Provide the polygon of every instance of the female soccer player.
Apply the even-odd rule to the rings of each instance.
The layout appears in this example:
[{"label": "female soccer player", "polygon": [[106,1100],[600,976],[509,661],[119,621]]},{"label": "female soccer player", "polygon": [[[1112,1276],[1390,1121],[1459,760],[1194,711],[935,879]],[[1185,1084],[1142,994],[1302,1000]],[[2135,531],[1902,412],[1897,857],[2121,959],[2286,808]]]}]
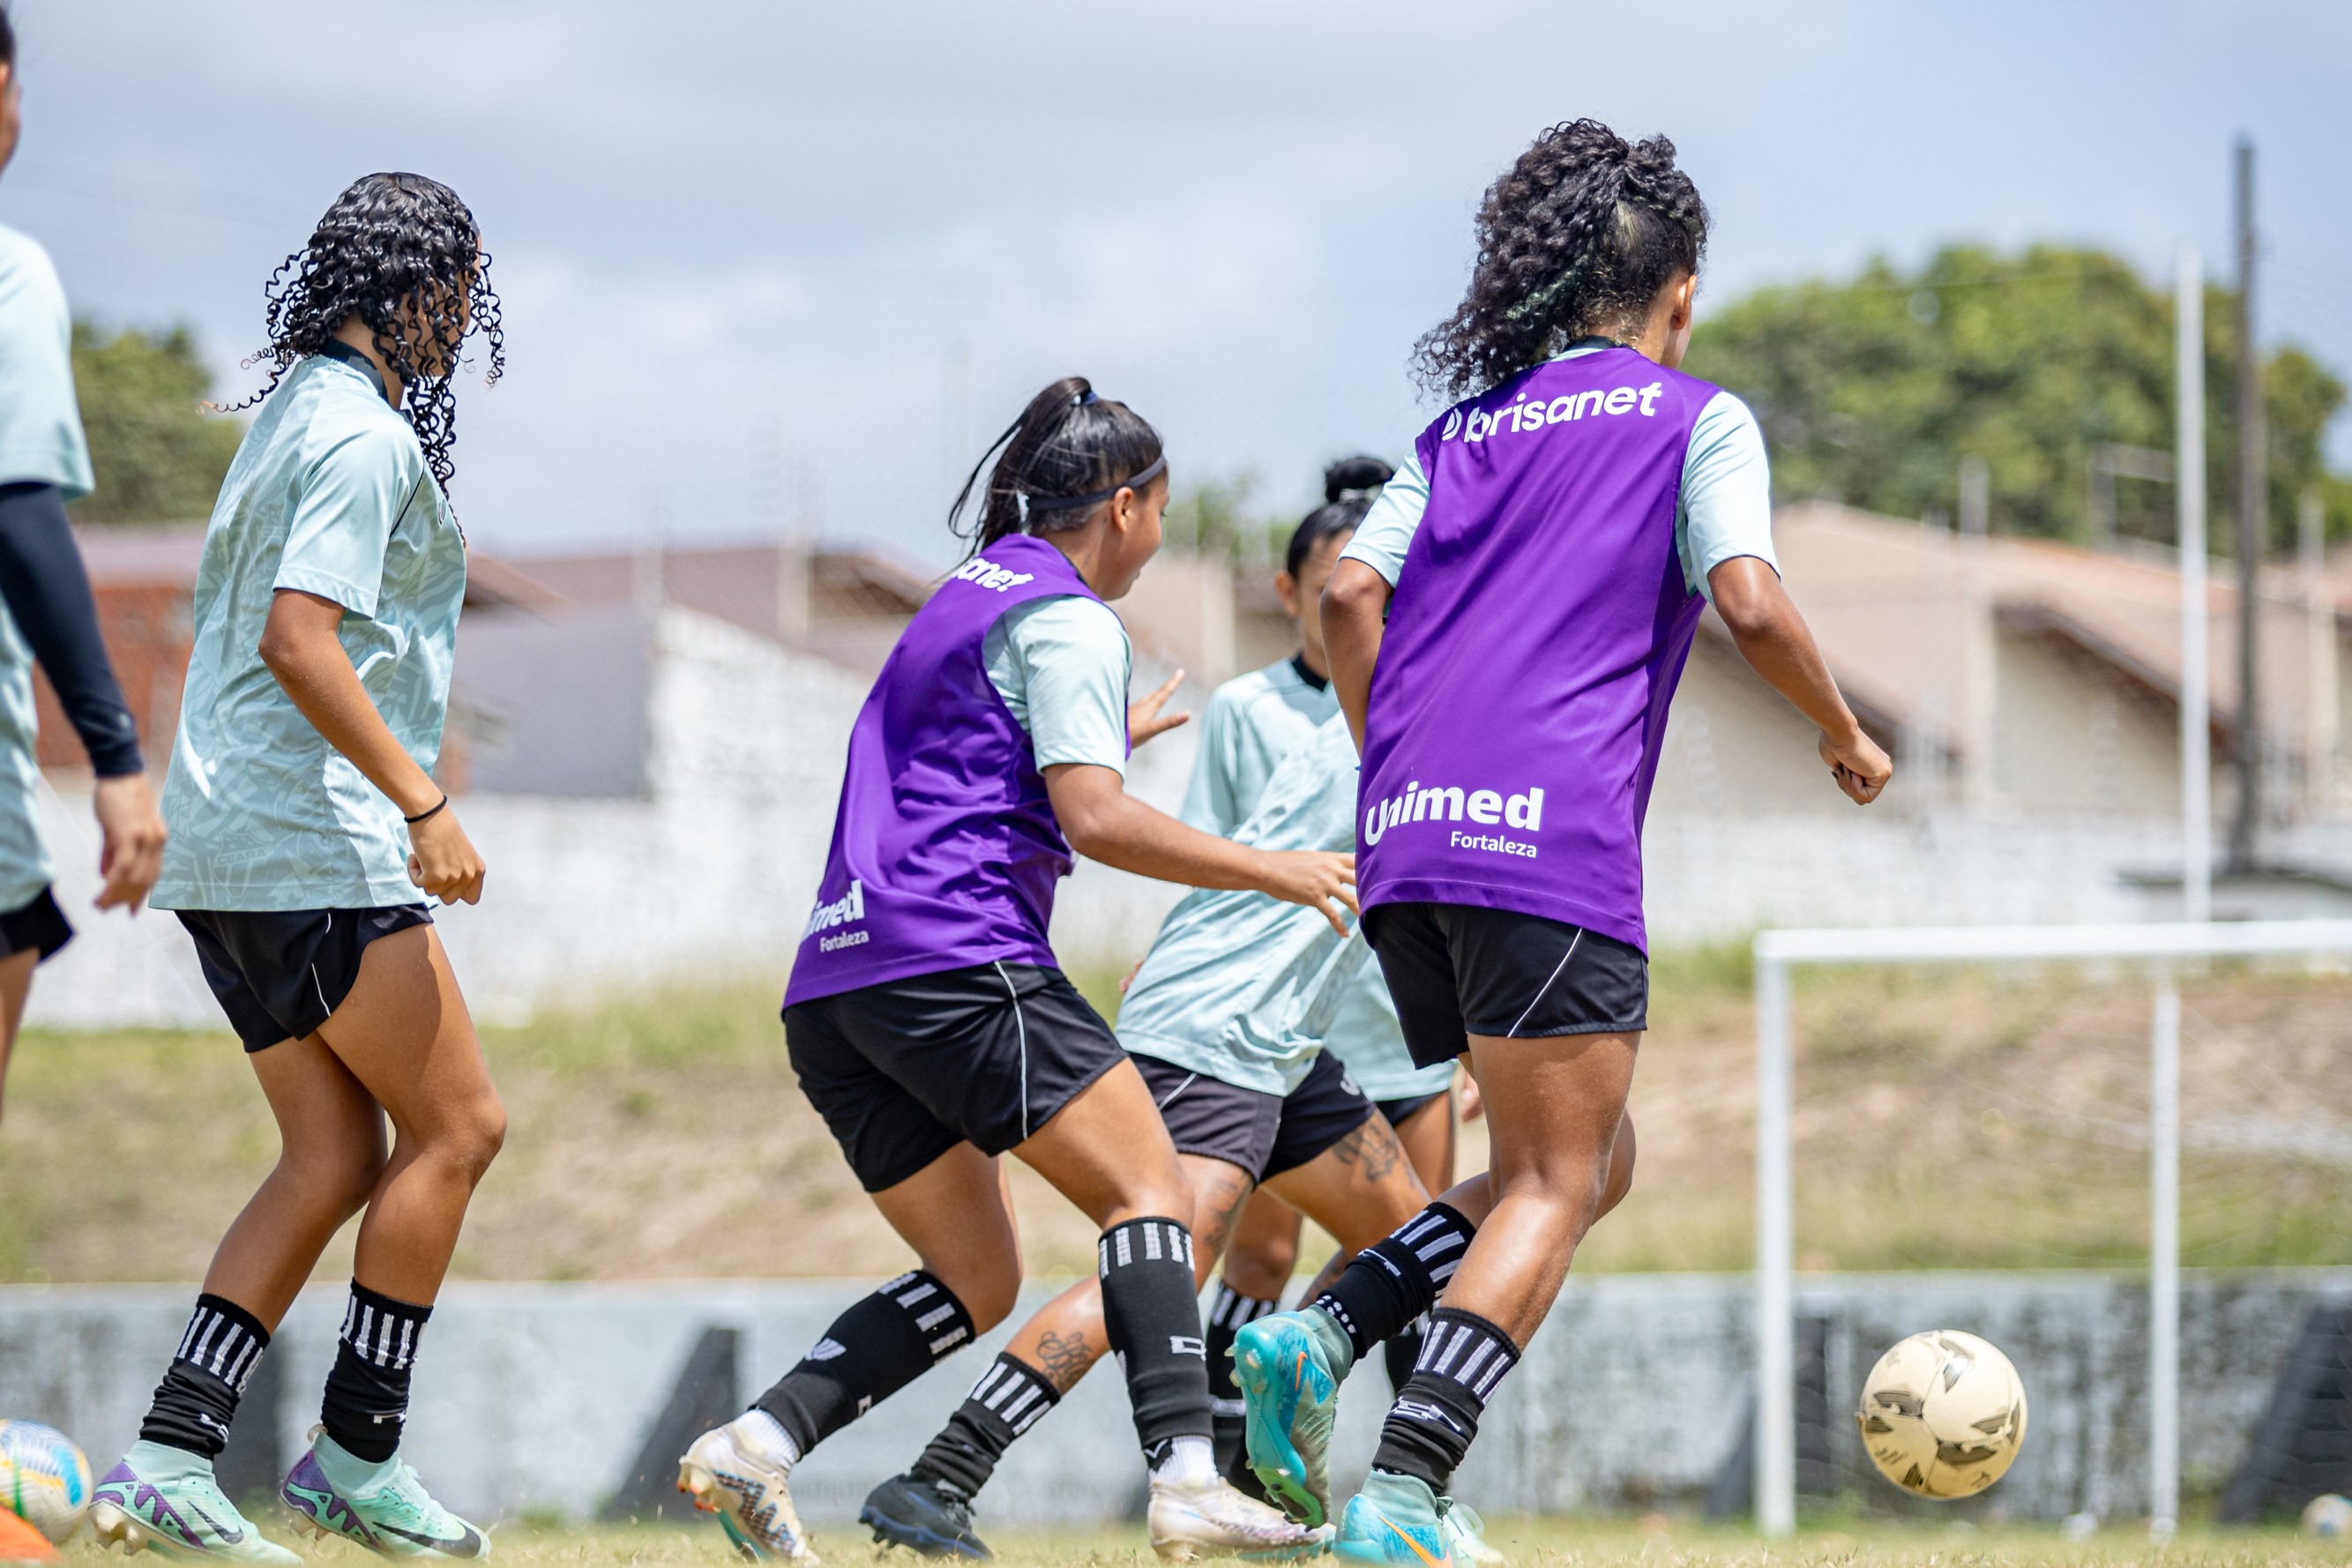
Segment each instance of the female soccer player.
[{"label": "female soccer player", "polygon": [[1126,594],[1159,546],[1168,479],[1159,435],[1141,417],[1072,376],[1041,390],[975,470],[950,517],[955,529],[977,488],[974,548],[899,638],[854,728],[827,868],[784,997],[787,1047],[799,1080],[885,1217],[915,1251],[920,1266],[853,1307],[745,1416],[700,1436],[682,1458],[679,1483],[749,1552],[800,1558],[808,1546],[786,1489],[792,1467],[818,1443],[1010,1313],[1021,1280],[1020,1247],[997,1157],[1013,1152],[1100,1226],[1099,1281],[1108,1343],[1118,1351],[1151,1479],[1150,1532],[1161,1553],[1297,1548],[1310,1539],[1278,1512],[1237,1493],[1216,1474],[1189,1229],[1192,1194],[1144,1080],[1106,1025],[1060,973],[1046,937],[1054,889],[1076,852],[1137,873],[1210,889],[1252,889],[1318,910],[1339,930],[1352,904],[1352,855],[1238,845],[1184,826],[1124,793],[1129,742],[1164,730],[1163,691],[1129,709],[1129,644],[1109,602]]},{"label": "female soccer player", "polygon": [[[100,908],[138,908],[160,871],[165,833],[146,779],[138,737],[100,636],[92,595],[63,504],[89,492],[93,482],[72,380],[69,311],[48,256],[33,238],[0,226],[0,1091],[35,968],[70,940],[71,929],[50,892],[51,868],[36,814],[41,784],[35,749],[37,717],[30,667],[37,658],[89,756],[96,779],[92,803],[101,834]],[[0,10],[0,170],[13,158],[22,127],[13,28]]]},{"label": "female soccer player", "polygon": [[[1165,920],[1122,1005],[1118,1035],[1150,1089],[1191,1188],[1194,1273],[1205,1279],[1255,1187],[1311,1215],[1352,1250],[1379,1241],[1427,1201],[1388,1125],[1323,1045],[1328,1026],[1374,967],[1360,941],[1337,933],[1313,913],[1250,890],[1189,893]],[[877,1537],[931,1554],[989,1555],[971,1526],[970,1506],[1013,1440],[1040,1419],[1108,1349],[1098,1285],[1088,1279],[1062,1293],[1023,1325],[910,1472],[875,1488],[861,1515]],[[1352,741],[1335,710],[1326,726],[1292,748],[1264,786],[1258,809],[1231,832],[1234,841],[1264,849],[1319,849],[1351,843],[1357,761]]]},{"label": "female soccer player", "polygon": [[[1278,599],[1298,626],[1298,647],[1289,658],[1226,682],[1211,698],[1183,813],[1186,822],[1209,832],[1230,836],[1253,811],[1276,763],[1339,711],[1330,683],[1321,621],[1321,591],[1392,468],[1377,458],[1359,456],[1330,464],[1325,474],[1326,502],[1301,521],[1287,543],[1284,569],[1274,581]],[[1444,1191],[1454,1181],[1453,1062],[1420,1068],[1407,1054],[1383,978],[1368,963],[1342,999],[1325,1043],[1392,1126],[1420,1180],[1432,1191]],[[1236,1226],[1205,1324],[1220,1469],[1248,1491],[1255,1481],[1242,1461],[1242,1415],[1229,1354],[1237,1329],[1274,1310],[1296,1265],[1300,1229],[1299,1212],[1268,1191],[1253,1194]],[[1384,1349],[1396,1384],[1408,1376],[1418,1337],[1409,1331],[1391,1339]]]},{"label": "female soccer player", "polygon": [[195,590],[194,649],[163,806],[173,835],[153,902],[179,912],[215,995],[244,1043],[282,1136],[281,1160],[227,1233],[136,1444],[94,1493],[93,1519],[102,1542],[271,1563],[297,1560],[247,1522],[216,1486],[211,1467],[268,1339],[337,1229],[363,1209],[347,1313],[325,1392],[321,1431],[281,1490],[305,1533],[340,1535],[387,1555],[474,1557],[488,1551],[483,1533],[437,1505],[397,1451],[421,1339],[474,1188],[503,1141],[505,1115],[425,903],[479,900],[485,868],[431,773],[440,744],[467,564],[464,541],[446,498],[454,416],[451,383],[468,333],[487,336],[491,380],[503,369],[502,332],[478,226],[452,190],[415,174],[387,173],[355,182],[271,280],[268,355],[278,367],[214,509]]},{"label": "female soccer player", "polygon": [[1549,1310],[1603,1189],[1645,1018],[1647,991],[1639,834],[1670,700],[1699,616],[1711,598],[1751,667],[1822,729],[1819,750],[1837,785],[1859,804],[1877,798],[1893,768],[1845,705],[1772,565],[1767,462],[1756,422],[1738,400],[1680,372],[1707,222],[1703,204],[1663,137],[1632,146],[1595,121],[1550,129],[1489,189],[1477,221],[1477,263],[1465,300],[1421,346],[1426,379],[1460,399],[1420,436],[1413,464],[1387,489],[1332,575],[1324,613],[1336,688],[1364,751],[1359,823],[1366,923],[1417,1062],[1468,1058],[1485,1095],[1492,1144],[1490,1176],[1458,1187],[1355,1262],[1309,1309],[1252,1324],[1236,1349],[1255,1467],[1310,1520],[1328,1500],[1322,1458],[1338,1379],[1366,1347],[1435,1308],[1414,1372],[1391,1408],[1371,1474],[1340,1517],[1334,1550],[1359,1561],[1440,1564],[1449,1556],[1439,1505],[1497,1385]]}]

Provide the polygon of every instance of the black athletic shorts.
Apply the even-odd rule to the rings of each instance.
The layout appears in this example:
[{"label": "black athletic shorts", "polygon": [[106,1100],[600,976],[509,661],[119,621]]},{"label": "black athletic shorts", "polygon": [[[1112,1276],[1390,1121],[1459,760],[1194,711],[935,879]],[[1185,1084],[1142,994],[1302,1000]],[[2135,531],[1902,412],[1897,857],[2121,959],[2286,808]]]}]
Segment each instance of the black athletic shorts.
[{"label": "black athletic shorts", "polygon": [[866,1191],[879,1192],[919,1173],[959,1142],[968,1142],[993,1157],[1025,1141],[1084,1089],[1126,1058],[1108,1026],[1057,970],[1010,963],[990,963],[872,985],[787,1006],[782,1015],[790,1059],[804,1094],[824,1118]]},{"label": "black athletic shorts", "polygon": [[72,940],[74,930],[54,900],[52,888],[44,887],[34,898],[17,909],[0,913],[0,958],[10,957],[32,950],[39,954],[38,962],[45,962]]},{"label": "black athletic shorts", "polygon": [[1306,1078],[1286,1097],[1239,1087],[1148,1055],[1133,1056],[1179,1152],[1205,1156],[1233,1163],[1259,1183],[1311,1161],[1369,1121],[1377,1112],[1337,1057],[1319,1051]]},{"label": "black athletic shorts", "polygon": [[1398,1127],[1434,1101],[1450,1098],[1451,1089],[1427,1094],[1374,1102],[1376,1109],[1392,1129]]},{"label": "black athletic shorts", "polygon": [[249,1053],[314,1033],[343,1002],[358,976],[364,949],[375,940],[433,921],[428,907],[420,903],[376,908],[287,911],[175,911],[194,941],[204,976]]},{"label": "black athletic shorts", "polygon": [[1468,1035],[1528,1038],[1646,1029],[1647,963],[1640,949],[1594,931],[1544,917],[1480,907],[1427,902],[1399,902],[1367,910],[1362,921],[1393,999],[1409,1051],[1416,1064],[1425,1067],[1454,1059],[1468,1049]]}]

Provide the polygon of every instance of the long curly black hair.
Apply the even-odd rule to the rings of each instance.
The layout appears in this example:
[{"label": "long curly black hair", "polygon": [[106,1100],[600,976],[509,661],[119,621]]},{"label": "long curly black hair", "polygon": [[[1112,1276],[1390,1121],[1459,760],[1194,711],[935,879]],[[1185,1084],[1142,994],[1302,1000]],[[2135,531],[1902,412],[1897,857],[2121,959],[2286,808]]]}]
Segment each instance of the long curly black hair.
[{"label": "long curly black hair", "polygon": [[1488,190],[1476,219],[1477,258],[1468,292],[1452,315],[1418,342],[1415,372],[1428,389],[1456,399],[1500,384],[1585,336],[1624,338],[1637,331],[1658,292],[1682,272],[1696,272],[1704,252],[1709,218],[1694,184],[1675,164],[1675,147],[1663,135],[1631,144],[1598,121],[1581,119],[1548,129]]},{"label": "long curly black hair", "polygon": [[406,385],[403,411],[414,428],[436,481],[446,489],[455,473],[449,452],[457,436],[453,382],[465,338],[478,334],[488,345],[485,385],[495,384],[505,370],[502,320],[478,226],[467,207],[448,186],[413,173],[378,173],[362,177],[336,197],[304,247],[278,267],[266,286],[268,345],[247,362],[247,367],[268,361],[276,366],[267,385],[226,411],[250,409],[271,394],[299,358],[323,351],[341,321],[355,315],[372,331],[376,353]]},{"label": "long curly black hair", "polygon": [[1123,403],[1099,398],[1085,377],[1066,376],[1051,383],[1034,396],[1017,419],[984,452],[950,510],[950,532],[969,542],[972,555],[1010,534],[1055,532],[1081,526],[1121,488],[1145,486],[1166,471],[1161,439],[1152,426]]}]

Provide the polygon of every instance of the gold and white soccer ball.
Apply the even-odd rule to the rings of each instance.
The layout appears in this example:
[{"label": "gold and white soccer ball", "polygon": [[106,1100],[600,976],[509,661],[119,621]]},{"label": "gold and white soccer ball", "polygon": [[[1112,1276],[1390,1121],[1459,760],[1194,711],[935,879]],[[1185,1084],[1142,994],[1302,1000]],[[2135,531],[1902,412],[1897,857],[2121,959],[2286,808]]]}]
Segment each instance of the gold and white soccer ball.
[{"label": "gold and white soccer ball", "polygon": [[1894,1484],[1918,1496],[1947,1500],[1977,1495],[1998,1480],[2012,1464],[2026,1434],[2026,1394],[2013,1365],[2000,1351],[1977,1335],[1947,1329],[1912,1335],[1886,1351],[1865,1379],[1857,1416],[1862,1437],[1874,1465]]}]

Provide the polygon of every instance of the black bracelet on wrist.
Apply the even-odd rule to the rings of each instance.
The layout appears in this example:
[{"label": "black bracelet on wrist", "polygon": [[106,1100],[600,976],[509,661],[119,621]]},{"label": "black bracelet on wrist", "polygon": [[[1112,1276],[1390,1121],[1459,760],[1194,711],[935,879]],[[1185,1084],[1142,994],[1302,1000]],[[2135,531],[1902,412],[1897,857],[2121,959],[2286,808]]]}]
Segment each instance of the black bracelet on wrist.
[{"label": "black bracelet on wrist", "polygon": [[418,824],[432,817],[445,809],[450,804],[446,792],[438,803],[425,812],[412,816],[404,816],[404,821],[412,826]]}]

